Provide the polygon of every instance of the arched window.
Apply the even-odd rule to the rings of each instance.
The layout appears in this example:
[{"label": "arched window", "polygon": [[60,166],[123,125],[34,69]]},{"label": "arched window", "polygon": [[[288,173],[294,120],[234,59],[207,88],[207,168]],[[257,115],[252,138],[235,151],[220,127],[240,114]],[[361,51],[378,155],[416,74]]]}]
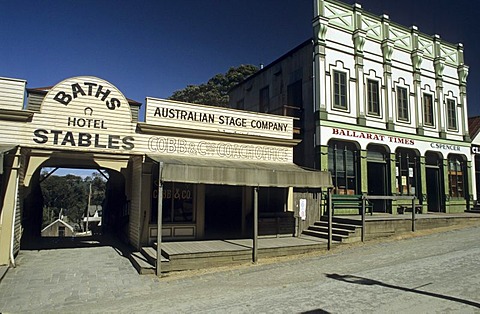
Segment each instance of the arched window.
[{"label": "arched window", "polygon": [[413,150],[409,149],[399,148],[396,152],[396,190],[399,195],[414,195],[418,196],[420,192],[420,182],[419,159],[417,155]]},{"label": "arched window", "polygon": [[454,197],[461,198],[465,196],[466,167],[466,163],[462,156],[452,154],[448,156],[448,171],[449,189],[449,193],[450,197]]},{"label": "arched window", "polygon": [[335,194],[359,194],[359,152],[355,144],[353,143],[337,141],[333,141],[329,143],[328,156],[328,166],[332,177],[335,190],[334,191]]}]

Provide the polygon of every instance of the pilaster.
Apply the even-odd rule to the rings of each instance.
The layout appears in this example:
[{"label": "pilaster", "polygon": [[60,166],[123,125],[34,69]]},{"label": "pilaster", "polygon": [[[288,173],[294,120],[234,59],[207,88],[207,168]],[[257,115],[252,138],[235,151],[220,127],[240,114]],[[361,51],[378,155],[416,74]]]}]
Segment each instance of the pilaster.
[{"label": "pilaster", "polygon": [[434,49],[434,65],[436,85],[436,98],[435,96],[437,107],[437,123],[439,127],[439,138],[446,138],[446,121],[445,117],[446,117],[445,107],[443,93],[443,73],[445,66],[445,58],[441,56],[441,41],[439,35],[433,35]]},{"label": "pilaster", "polygon": [[416,130],[418,135],[423,135],[424,131],[423,126],[424,126],[423,117],[422,99],[421,90],[421,69],[423,57],[423,52],[419,49],[418,38],[418,29],[415,25],[411,27],[412,47],[411,57],[412,63],[413,79],[414,101],[414,118],[416,122]]},{"label": "pilaster", "polygon": [[326,35],[328,28],[328,19],[319,15],[314,18],[313,23],[313,27],[314,61],[313,59],[314,67],[314,111],[326,111],[326,72],[325,56],[326,54]]},{"label": "pilaster", "polygon": [[463,48],[463,44],[458,44],[457,48],[458,62],[459,63],[457,69],[459,84],[459,88],[460,92],[458,105],[461,111],[461,119],[463,134],[464,141],[470,142],[471,140],[469,133],[468,127],[467,92],[467,79],[469,71],[469,67],[464,64]]},{"label": "pilaster", "polygon": [[425,156],[421,156],[419,157],[420,165],[420,169],[421,189],[421,195],[420,193],[421,200],[418,201],[422,204],[422,213],[427,213],[428,209],[427,196],[427,190],[426,171],[426,167]]},{"label": "pilaster", "polygon": [[365,150],[360,150],[360,164],[361,170],[360,168],[361,186],[361,193],[367,193],[368,195],[368,168],[367,155],[367,151]]},{"label": "pilaster", "polygon": [[[396,161],[396,156],[395,152],[391,152],[388,160],[389,162],[390,176],[389,174],[390,180],[391,194],[392,196],[396,196],[398,195],[397,190]],[[392,200],[392,207],[391,211],[392,215],[394,215],[398,214],[397,209],[397,200]]]},{"label": "pilaster", "polygon": [[392,80],[392,58],[394,47],[394,41],[389,38],[390,34],[389,29],[389,19],[388,15],[383,15],[382,18],[383,38],[384,38],[381,45],[383,57],[383,61],[385,92],[384,98],[385,102],[386,127],[387,130],[394,130],[394,104],[392,94],[393,83]]}]

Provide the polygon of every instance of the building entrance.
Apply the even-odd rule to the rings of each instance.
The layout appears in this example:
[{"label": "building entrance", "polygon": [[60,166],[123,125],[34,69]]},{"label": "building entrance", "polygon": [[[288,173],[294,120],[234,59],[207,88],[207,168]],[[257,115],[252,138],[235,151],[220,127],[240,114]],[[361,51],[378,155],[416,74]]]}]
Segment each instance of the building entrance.
[{"label": "building entrance", "polygon": [[[371,195],[384,196],[389,195],[390,191],[389,189],[390,185],[387,157],[388,155],[386,150],[383,146],[373,145],[369,145],[367,149],[367,163],[368,185],[368,194]],[[387,200],[381,199],[369,200],[373,205],[373,212],[387,212]]]},{"label": "building entrance", "polygon": [[442,170],[443,170],[443,166],[442,159],[436,153],[432,153],[428,152],[430,153],[426,153],[426,180],[428,211],[431,212],[445,212],[444,197],[443,199],[444,191],[443,186],[444,186]]},{"label": "building entrance", "polygon": [[205,237],[218,239],[220,236],[226,238],[235,238],[242,237],[242,201],[243,187],[239,186],[207,185],[205,191]]},{"label": "building entrance", "polygon": [[[72,168],[79,167],[86,168],[87,164],[91,168],[95,160],[81,160],[69,159],[64,155],[61,161],[55,157],[51,157],[35,169],[27,167],[27,172],[34,172],[24,190],[24,205],[22,214],[19,220],[23,233],[21,239],[21,247],[28,248],[41,237],[48,238],[63,236],[64,237],[76,237],[99,236],[106,233],[117,236],[126,242],[128,238],[128,226],[129,218],[127,197],[125,191],[125,178],[123,174],[111,169],[90,168],[92,172],[98,175],[96,179],[92,177],[85,178],[72,174],[61,176],[54,174],[58,166]],[[50,171],[45,171],[43,166],[47,166]],[[36,156],[30,156],[30,160],[35,160]]]},{"label": "building entrance", "polygon": [[[387,195],[387,186],[388,186],[386,178],[386,163],[368,162],[368,195]],[[381,199],[377,200],[369,200],[373,205],[373,211],[376,212],[383,212],[383,213],[387,211],[386,200]]]}]

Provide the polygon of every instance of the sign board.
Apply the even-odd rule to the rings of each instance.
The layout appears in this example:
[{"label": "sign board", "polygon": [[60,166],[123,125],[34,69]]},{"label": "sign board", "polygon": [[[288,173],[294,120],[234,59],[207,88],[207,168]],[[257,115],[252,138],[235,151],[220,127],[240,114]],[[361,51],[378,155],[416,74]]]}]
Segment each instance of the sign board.
[{"label": "sign board", "polygon": [[[31,121],[4,120],[0,126],[4,145],[22,145],[26,147],[56,150],[69,150],[94,153],[133,154],[162,154],[201,158],[288,163],[293,161],[293,142],[289,145],[288,140],[293,139],[293,118],[289,117],[171,101],[154,98],[147,98],[146,124],[148,131],[138,128],[138,121],[132,121],[132,112],[127,98],[112,84],[99,78],[88,76],[80,76],[64,80],[48,90],[40,105],[40,110],[33,113]],[[8,94],[6,102],[18,102],[18,92]],[[19,82],[15,85],[18,90],[25,86]],[[191,129],[188,134],[182,135],[183,129]],[[162,134],[162,130],[175,130]],[[0,95],[2,88],[5,84],[0,84]],[[7,80],[0,78],[0,83]],[[230,136],[235,133],[240,136]]]},{"label": "sign board", "polygon": [[146,123],[161,126],[220,132],[225,133],[254,135],[278,138],[289,139],[293,138],[293,118],[284,116],[265,114],[225,108],[178,102],[153,98],[147,98],[146,103],[147,107],[146,112]]},{"label": "sign board", "polygon": [[299,202],[299,215],[302,220],[306,220],[306,210],[307,200],[305,199],[300,199]]}]

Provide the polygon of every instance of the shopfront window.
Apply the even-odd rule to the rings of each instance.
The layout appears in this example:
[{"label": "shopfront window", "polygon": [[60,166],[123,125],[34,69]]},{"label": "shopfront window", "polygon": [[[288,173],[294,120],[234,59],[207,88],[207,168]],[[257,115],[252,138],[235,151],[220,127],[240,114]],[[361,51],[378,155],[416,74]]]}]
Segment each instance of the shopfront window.
[{"label": "shopfront window", "polygon": [[[193,207],[194,202],[193,184],[172,182],[165,182],[163,185],[162,219],[162,223],[181,223],[194,222]],[[152,205],[151,223],[157,223],[158,205],[158,190],[157,191],[154,186],[153,194]]]},{"label": "shopfront window", "polygon": [[331,173],[334,186],[334,194],[357,194],[359,190],[359,151],[353,143],[341,142],[334,142],[329,144],[328,157],[328,164],[330,173]]},{"label": "shopfront window", "polygon": [[419,168],[419,159],[413,150],[403,149],[398,149],[396,153],[396,188],[397,194],[402,195],[413,195],[418,196],[420,191],[419,182],[420,182],[419,177],[420,173]]},{"label": "shopfront window", "polygon": [[449,193],[450,197],[454,197],[460,198],[465,196],[465,172],[466,174],[465,168],[466,164],[462,157],[457,155],[450,155],[448,158],[448,166],[449,188]]}]

